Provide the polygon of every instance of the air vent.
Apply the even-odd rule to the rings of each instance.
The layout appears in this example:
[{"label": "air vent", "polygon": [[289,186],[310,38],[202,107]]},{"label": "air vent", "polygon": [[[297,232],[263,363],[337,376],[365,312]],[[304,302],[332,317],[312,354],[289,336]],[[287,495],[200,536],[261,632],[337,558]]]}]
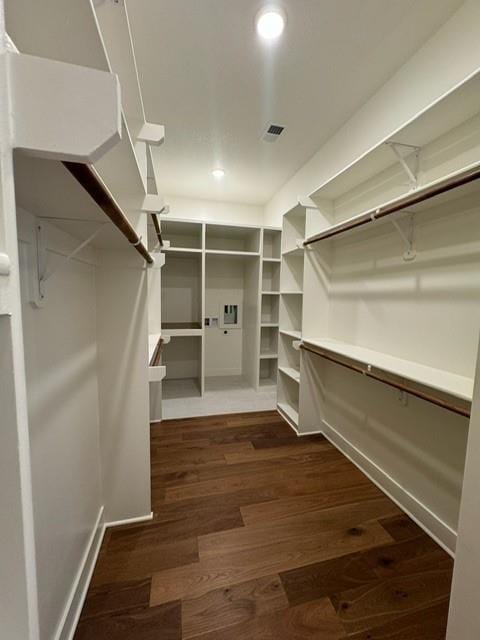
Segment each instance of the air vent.
[{"label": "air vent", "polygon": [[284,127],[280,125],[272,123],[268,125],[262,137],[263,140],[269,142],[273,142],[277,140],[284,130]]}]

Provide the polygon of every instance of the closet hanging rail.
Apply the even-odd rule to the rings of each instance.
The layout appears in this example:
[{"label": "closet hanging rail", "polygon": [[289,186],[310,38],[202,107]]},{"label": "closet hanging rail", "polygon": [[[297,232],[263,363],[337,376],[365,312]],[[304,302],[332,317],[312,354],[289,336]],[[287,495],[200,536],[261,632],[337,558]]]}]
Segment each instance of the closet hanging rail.
[{"label": "closet hanging rail", "polygon": [[164,342],[162,337],[160,337],[157,343],[149,364],[150,367],[154,367],[158,366],[160,362],[163,343]]},{"label": "closet hanging rail", "polygon": [[365,225],[382,218],[400,211],[409,207],[423,202],[454,189],[461,187],[480,178],[480,166],[460,173],[452,177],[446,178],[432,185],[417,190],[391,203],[371,210],[316,234],[307,239],[303,243],[304,247]]},{"label": "closet hanging rail", "polygon": [[436,405],[455,413],[464,417],[470,417],[470,410],[447,401],[439,397],[419,390],[404,383],[395,381],[355,364],[349,363],[322,350],[321,351],[301,343],[301,348],[324,359],[373,379],[382,383]]},{"label": "closet hanging rail", "polygon": [[67,169],[98,205],[113,223],[122,233],[126,237],[129,242],[145,260],[149,264],[154,264],[154,260],[143,243],[141,238],[130,223],[94,169],[94,168],[86,164],[65,161],[63,164]]},{"label": "closet hanging rail", "polygon": [[163,240],[161,232],[160,224],[156,213],[151,213],[151,218],[153,222],[156,234],[160,247],[164,246]]}]

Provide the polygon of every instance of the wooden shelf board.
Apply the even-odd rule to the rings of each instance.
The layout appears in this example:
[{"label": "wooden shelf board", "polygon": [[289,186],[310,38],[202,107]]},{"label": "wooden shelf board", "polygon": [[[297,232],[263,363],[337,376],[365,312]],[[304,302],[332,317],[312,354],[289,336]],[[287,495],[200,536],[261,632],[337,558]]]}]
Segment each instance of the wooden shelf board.
[{"label": "wooden shelf board", "polygon": [[291,367],[287,367],[281,366],[280,368],[279,366],[279,371],[285,375],[286,375],[299,384],[300,380],[300,373],[298,370]]},{"label": "wooden shelf board", "polygon": [[473,379],[432,367],[379,352],[352,344],[326,339],[317,340],[303,337],[305,344],[324,349],[333,353],[366,365],[370,365],[375,368],[427,387],[470,402],[473,395]]},{"label": "wooden shelf board", "polygon": [[173,323],[162,323],[162,334],[175,337],[190,336],[203,336],[203,329],[200,322],[180,323],[175,322]]},{"label": "wooden shelf board", "polygon": [[277,359],[278,357],[278,353],[274,352],[262,352],[264,353],[260,353],[260,359]]},{"label": "wooden shelf board", "polygon": [[299,415],[297,410],[289,404],[285,402],[281,402],[283,403],[278,403],[277,407],[281,414],[283,414],[287,421],[291,421],[296,428],[298,428],[299,419]]},{"label": "wooden shelf board", "polygon": [[247,257],[259,257],[261,253],[257,252],[236,251],[226,250],[218,250],[206,249],[205,253],[208,255],[234,256]]},{"label": "wooden shelf board", "polygon": [[424,146],[478,113],[478,97],[480,90],[480,73],[476,73],[473,77],[466,80],[460,87],[456,87],[450,92],[435,102],[428,108],[405,123],[386,138],[321,185],[310,195],[312,199],[320,198],[335,199],[384,170],[397,163],[392,151],[384,142],[391,140],[419,146]]},{"label": "wooden shelf board", "polygon": [[290,330],[282,329],[280,328],[279,332],[284,335],[291,337],[296,340],[300,340],[301,338],[301,331]]},{"label": "wooden shelf board", "polygon": [[[285,257],[299,256],[303,255],[304,251],[304,247],[294,247],[296,248],[287,249],[286,251],[282,252],[282,256]],[[298,240],[302,242],[304,241],[303,237],[302,239]]]}]

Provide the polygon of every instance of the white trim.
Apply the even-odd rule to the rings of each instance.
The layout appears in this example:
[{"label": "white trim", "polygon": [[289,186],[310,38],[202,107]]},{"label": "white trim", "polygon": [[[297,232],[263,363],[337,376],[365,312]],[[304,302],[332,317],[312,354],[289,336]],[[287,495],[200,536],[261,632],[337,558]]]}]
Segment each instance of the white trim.
[{"label": "white trim", "polygon": [[105,531],[105,523],[103,522],[104,508],[105,507],[101,506],[96,521],[87,544],[78,570],[71,588],[70,592],[54,637],[57,640],[72,640],[74,635],[87,593],[96,563],[103,539]]},{"label": "white trim", "polygon": [[151,512],[148,515],[130,518],[125,519],[121,520],[106,522],[104,527],[108,528],[138,523],[150,521],[153,519],[153,512]]},{"label": "white trim", "polygon": [[324,420],[322,420],[323,429],[301,433],[281,411],[281,414],[298,437],[310,435],[323,435],[375,484],[385,494],[394,502],[443,549],[454,559],[457,537],[457,532],[442,520],[425,505],[415,497],[342,435]]},{"label": "white trim", "polygon": [[322,434],[354,464],[379,488],[408,515],[417,524],[445,550],[450,556],[454,558],[457,534],[448,524],[443,521],[424,504],[402,486],[393,478],[324,420],[322,420],[324,430],[317,432]]}]

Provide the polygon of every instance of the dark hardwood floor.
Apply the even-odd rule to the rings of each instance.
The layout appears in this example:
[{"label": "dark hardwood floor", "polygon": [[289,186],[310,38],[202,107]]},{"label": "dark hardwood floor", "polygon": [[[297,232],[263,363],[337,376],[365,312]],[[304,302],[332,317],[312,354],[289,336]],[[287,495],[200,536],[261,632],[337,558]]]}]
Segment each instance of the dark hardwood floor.
[{"label": "dark hardwood floor", "polygon": [[453,561],[359,471],[322,436],[297,438],[276,411],[168,421],[151,426],[153,522],[107,530],[75,640],[307,640],[444,640]]}]

